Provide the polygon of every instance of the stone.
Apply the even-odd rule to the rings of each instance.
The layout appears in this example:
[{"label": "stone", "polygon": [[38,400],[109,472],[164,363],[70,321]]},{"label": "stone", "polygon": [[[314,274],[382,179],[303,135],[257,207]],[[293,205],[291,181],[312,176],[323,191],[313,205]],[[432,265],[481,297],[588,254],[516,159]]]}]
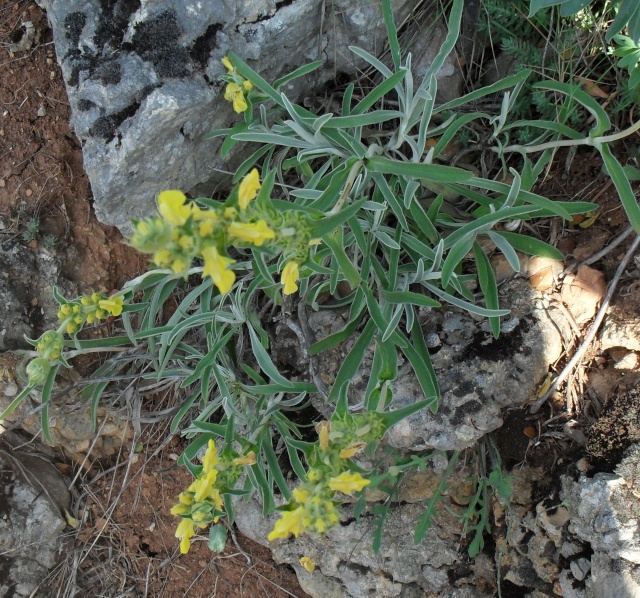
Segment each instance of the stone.
[{"label": "stone", "polygon": [[32,348],[23,337],[33,338],[38,331],[57,323],[56,314],[59,306],[53,295],[53,286],[58,286],[63,292],[71,292],[73,286],[61,276],[61,262],[51,253],[44,249],[31,250],[13,239],[0,245],[0,351]]},{"label": "stone", "polygon": [[570,274],[565,277],[561,292],[561,298],[573,316],[578,325],[583,326],[593,318],[601,301],[605,296],[607,288],[605,277],[603,273],[586,265],[581,265],[575,275]]},{"label": "stone", "polygon": [[[543,298],[521,278],[506,284],[501,302],[512,309],[511,317],[505,322],[504,331],[497,340],[492,337],[485,319],[478,321],[466,312],[449,306],[426,314],[423,329],[426,338],[437,336],[442,346],[436,346],[431,359],[440,385],[441,397],[437,414],[424,410],[411,416],[390,429],[386,436],[386,442],[395,449],[412,451],[429,449],[454,450],[470,447],[481,437],[503,425],[501,411],[507,407],[521,406],[535,395],[535,391],[546,376],[549,366],[562,354],[562,336],[559,331],[569,326],[561,310],[545,304]],[[391,408],[401,408],[423,398],[423,392],[409,364],[403,362],[400,356],[398,377],[391,385],[393,400]],[[342,328],[346,323],[340,311],[322,311],[309,314],[309,325],[319,340]],[[329,380],[334,379],[355,339],[350,340],[322,354],[322,367]],[[370,348],[360,369],[353,378],[349,389],[351,404],[356,406],[362,402],[368,379],[368,369],[373,358],[373,348]]]},{"label": "stone", "polygon": [[[294,568],[303,589],[313,597],[357,598],[374,594],[383,598],[395,596],[419,596],[427,598],[484,598],[493,595],[490,582],[469,574],[465,549],[460,547],[461,522],[439,506],[438,515],[422,542],[416,546],[413,541],[413,529],[424,509],[424,503],[396,503],[391,506],[384,528],[380,551],[376,554],[372,549],[373,517],[365,510],[357,523],[348,505],[342,507],[348,517],[341,525],[330,529],[323,536],[303,534],[296,539],[279,540],[269,544],[275,561],[288,564]],[[277,517],[263,518],[261,506],[255,499],[234,501],[235,520],[241,533],[263,544]],[[316,560],[316,570],[307,573],[298,562],[302,555]],[[457,480],[452,480],[453,490],[458,484]]]},{"label": "stone", "polygon": [[69,508],[70,496],[65,484],[56,468],[47,461],[20,450],[16,450],[0,435],[0,572],[0,596],[27,597],[33,595],[49,572],[61,558],[68,546],[68,539],[63,534],[66,525],[61,508]]},{"label": "stone", "polygon": [[[239,118],[223,98],[222,57],[233,49],[269,82],[319,57],[325,64],[309,78],[302,78],[284,87],[288,97],[297,102],[341,73],[353,77],[366,64],[347,49],[352,44],[374,53],[384,47],[386,33],[378,4],[366,1],[336,0],[329,5],[319,0],[293,0],[289,3],[266,0],[157,1],[38,0],[47,13],[70,102],[73,128],[82,143],[85,168],[90,180],[98,219],[130,231],[130,220],[150,215],[155,210],[154,197],[161,189],[173,188],[203,193],[229,181],[225,172],[239,163],[240,155],[228,165],[218,155],[221,139],[204,139],[206,133],[235,124]],[[392,3],[398,19],[402,21],[413,5],[407,0]]]},{"label": "stone", "polygon": [[600,342],[602,351],[617,347],[622,347],[632,351],[640,351],[640,320],[637,318],[627,317],[621,314],[616,310],[612,310],[607,316],[602,326],[600,334]]}]

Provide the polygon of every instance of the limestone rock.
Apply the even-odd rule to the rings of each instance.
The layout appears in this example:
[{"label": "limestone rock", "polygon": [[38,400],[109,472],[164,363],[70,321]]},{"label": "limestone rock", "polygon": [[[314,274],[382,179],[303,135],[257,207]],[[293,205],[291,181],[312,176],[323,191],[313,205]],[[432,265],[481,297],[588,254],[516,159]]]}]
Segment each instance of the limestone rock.
[{"label": "limestone rock", "polygon": [[[49,463],[43,462],[37,463],[37,469],[25,462],[9,448],[5,451],[4,443],[0,441],[0,569],[3,573],[0,577],[0,596],[30,597],[50,570],[57,563],[63,552],[66,543],[62,534],[66,525],[59,508],[50,498],[52,492],[40,470]],[[39,479],[39,483],[33,485],[20,473],[27,469],[27,476],[32,467],[34,476]],[[70,503],[64,482],[60,479],[61,488],[66,492],[66,505]],[[20,466],[15,465],[20,459]]]},{"label": "limestone rock", "polygon": [[[270,546],[276,562],[289,564],[294,568],[304,590],[312,596],[320,598],[333,597],[357,598],[374,594],[383,598],[395,596],[419,596],[427,598],[483,598],[493,595],[488,580],[484,589],[475,576],[469,575],[468,558],[460,544],[461,523],[442,508],[421,544],[415,545],[413,541],[413,529],[424,509],[424,504],[396,504],[392,506],[384,528],[382,544],[378,555],[372,551],[372,537],[373,521],[371,515],[363,513],[358,524],[353,518],[321,536],[304,534],[298,538],[274,542]],[[276,518],[264,519],[260,506],[255,500],[245,501],[238,500],[235,505],[236,522],[242,534],[263,543]],[[305,571],[298,562],[302,555],[316,560],[316,569],[311,573]],[[453,587],[452,579],[456,580],[457,587]]]},{"label": "limestone rock", "polygon": [[38,329],[57,322],[58,305],[53,295],[53,286],[62,287],[63,291],[68,291],[71,287],[69,283],[61,277],[61,264],[54,255],[43,249],[35,251],[28,248],[14,240],[0,245],[0,351],[31,348],[25,341],[24,336],[33,338]]},{"label": "limestone rock", "polygon": [[[225,179],[217,171],[230,169],[216,154],[221,140],[204,140],[205,133],[234,124],[238,118],[223,97],[223,84],[216,79],[224,71],[220,59],[233,49],[265,78],[271,81],[319,57],[326,64],[313,75],[313,84],[319,87],[341,72],[352,76],[365,64],[348,50],[348,45],[357,45],[373,53],[384,47],[385,31],[378,4],[362,1],[338,0],[326,6],[319,0],[294,0],[290,3],[267,0],[156,1],[38,0],[46,8],[71,105],[73,128],[82,142],[85,167],[91,183],[97,216],[104,222],[128,230],[130,219],[151,214],[156,193],[169,187],[188,191],[206,182],[209,188]],[[295,101],[311,90],[311,79],[301,79],[283,90]],[[405,17],[413,3],[405,0],[392,3],[399,19]],[[320,11],[327,10],[324,20]]]},{"label": "limestone rock", "polygon": [[[532,397],[551,364],[561,355],[562,337],[559,331],[568,325],[561,311],[545,304],[540,294],[532,290],[526,281],[515,280],[505,286],[502,304],[512,308],[512,315],[503,325],[503,332],[497,340],[492,337],[485,319],[477,320],[466,312],[448,306],[425,315],[424,333],[426,338],[435,337],[439,340],[432,361],[440,386],[441,398],[437,415],[425,410],[402,421],[388,432],[385,440],[395,448],[403,450],[420,450],[432,448],[442,450],[462,449],[472,446],[478,439],[502,425],[501,410],[506,407],[520,406]],[[393,408],[400,408],[423,398],[423,392],[409,365],[401,361],[398,376],[392,386]],[[309,316],[309,324],[319,340],[343,327],[346,323],[340,312],[317,312]],[[323,373],[331,382],[352,345],[352,339],[335,349],[322,354]],[[353,378],[349,389],[352,405],[360,404],[368,381],[368,371],[374,354],[371,347],[360,370]]]}]

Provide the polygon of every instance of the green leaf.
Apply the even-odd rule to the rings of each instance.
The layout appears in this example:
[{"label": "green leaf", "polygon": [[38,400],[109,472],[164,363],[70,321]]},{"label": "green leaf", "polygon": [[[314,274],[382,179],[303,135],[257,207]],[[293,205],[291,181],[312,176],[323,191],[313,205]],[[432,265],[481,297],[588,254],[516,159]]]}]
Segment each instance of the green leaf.
[{"label": "green leaf", "polygon": [[390,174],[417,179],[424,179],[441,183],[458,183],[467,182],[473,179],[473,174],[466,170],[455,167],[433,164],[420,164],[400,161],[380,156],[375,156],[367,160],[365,166],[368,171],[386,174]]},{"label": "green leaf", "polygon": [[284,108],[284,105],[280,94],[265,80],[252,69],[237,55],[231,51],[228,54],[229,59],[239,74],[250,81],[253,85],[271,98],[275,103]]},{"label": "green leaf", "polygon": [[352,262],[344,250],[343,241],[343,232],[341,228],[329,235],[324,235],[323,239],[325,243],[330,249],[334,256],[340,270],[348,282],[352,289],[356,289],[360,285],[361,281],[360,273],[358,269]]},{"label": "green leaf", "polygon": [[533,237],[516,233],[504,231],[495,231],[494,234],[505,238],[513,248],[526,254],[544,257],[556,260],[563,260],[564,256],[558,249],[547,243]]},{"label": "green leaf", "polygon": [[594,118],[596,123],[590,133],[591,137],[599,136],[611,128],[611,122],[607,113],[598,102],[587,93],[575,85],[563,83],[556,81],[541,81],[533,85],[533,89],[543,89],[562,93],[573,99],[585,107],[591,114]]},{"label": "green leaf", "polygon": [[397,85],[403,80],[406,75],[407,71],[402,69],[388,78],[377,86],[354,107],[351,112],[352,115],[357,115],[362,114],[367,111],[377,102],[393,89]]},{"label": "green leaf", "polygon": [[275,80],[273,84],[273,89],[277,90],[284,85],[295,79],[306,75],[316,70],[324,64],[323,61],[315,61],[308,64],[302,66],[296,69],[287,75]]},{"label": "green leaf", "polygon": [[441,277],[443,287],[448,287],[450,279],[458,265],[459,265],[471,249],[475,241],[476,235],[475,231],[470,231],[470,232],[460,237],[453,245],[449,251],[442,266]]},{"label": "green leaf", "polygon": [[342,387],[348,385],[358,372],[366,351],[373,339],[376,328],[373,320],[369,320],[348,354],[342,363],[328,397],[327,401],[331,403],[336,402],[339,396]]},{"label": "green leaf", "polygon": [[410,291],[390,291],[382,290],[381,295],[384,301],[394,304],[409,304],[433,308],[437,308],[441,307],[441,303],[438,301],[422,294]]},{"label": "green leaf", "polygon": [[394,119],[398,119],[402,117],[402,113],[396,110],[377,110],[365,114],[344,116],[340,117],[333,117],[324,124],[324,129],[345,128],[349,128],[367,126],[387,122]]},{"label": "green leaf", "polygon": [[530,8],[528,18],[530,18],[536,14],[540,10],[551,6],[555,6],[563,3],[569,0],[530,0]]},{"label": "green leaf", "polygon": [[393,62],[396,70],[400,69],[401,63],[401,53],[398,41],[397,30],[393,16],[392,4],[390,0],[382,0],[382,11],[387,33],[387,38]]},{"label": "green leaf", "polygon": [[609,145],[603,145],[600,150],[604,163],[605,167],[615,186],[628,218],[635,231],[640,235],[640,207],[627,177],[622,166],[612,153]]},{"label": "green leaf", "polygon": [[374,172],[371,176],[396,217],[404,230],[409,230],[409,226],[405,215],[405,211],[394,193],[391,189],[386,179],[383,174]]},{"label": "green leaf", "polygon": [[486,96],[491,95],[508,88],[514,87],[526,80],[532,71],[525,69],[518,73],[504,78],[491,85],[483,87],[466,95],[441,105],[434,109],[434,113],[439,113],[449,111],[479,99]]},{"label": "green leaf", "polygon": [[226,546],[227,534],[227,529],[225,525],[220,523],[211,526],[209,534],[208,547],[211,551],[218,554],[223,552]]},{"label": "green leaf", "polygon": [[366,201],[365,197],[341,209],[336,213],[332,215],[313,222],[311,236],[314,238],[324,238],[334,231],[344,223],[358,213]]},{"label": "green leaf", "polygon": [[[499,309],[499,304],[498,289],[495,275],[489,260],[479,244],[477,242],[473,244],[473,249],[478,275],[478,279],[480,287],[484,296],[486,307],[490,309]],[[498,338],[500,333],[500,317],[494,316],[489,318],[490,324],[494,338]]]}]

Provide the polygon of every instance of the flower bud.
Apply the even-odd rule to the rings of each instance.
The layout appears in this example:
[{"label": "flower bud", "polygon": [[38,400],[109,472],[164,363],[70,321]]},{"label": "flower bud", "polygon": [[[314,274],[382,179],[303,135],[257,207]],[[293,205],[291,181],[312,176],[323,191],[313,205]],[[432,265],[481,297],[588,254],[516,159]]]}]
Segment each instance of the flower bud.
[{"label": "flower bud", "polygon": [[43,357],[40,357],[33,360],[27,365],[26,370],[29,383],[39,386],[43,385],[46,381],[51,369],[51,365],[49,360]]}]

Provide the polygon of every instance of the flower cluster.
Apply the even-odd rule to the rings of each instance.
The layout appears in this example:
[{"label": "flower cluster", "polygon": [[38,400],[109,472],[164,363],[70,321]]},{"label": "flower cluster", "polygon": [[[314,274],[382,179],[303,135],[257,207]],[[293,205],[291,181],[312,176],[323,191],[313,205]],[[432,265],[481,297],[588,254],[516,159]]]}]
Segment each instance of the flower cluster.
[{"label": "flower cluster", "polygon": [[294,211],[281,213],[274,209],[268,199],[263,202],[254,202],[261,187],[259,172],[254,168],[241,182],[237,190],[232,193],[228,201],[218,207],[201,208],[197,203],[189,202],[182,192],[175,190],[164,191],[158,195],[158,209],[160,216],[134,222],[134,233],[130,241],[132,245],[141,251],[153,254],[153,260],[158,266],[169,268],[176,274],[186,276],[195,257],[204,259],[203,276],[210,276],[220,293],[228,293],[235,283],[236,275],[232,268],[235,261],[227,254],[227,248],[232,245],[239,248],[256,247],[284,252],[289,258],[283,268],[281,280],[284,294],[296,293],[300,264],[308,258],[310,238],[310,228],[307,216],[300,212]]},{"label": "flower cluster", "polygon": [[355,465],[349,460],[366,447],[368,443],[379,439],[384,434],[385,426],[381,419],[374,413],[338,417],[332,421],[322,421],[317,426],[319,439],[308,459],[310,466],[304,482],[293,490],[293,501],[281,508],[282,516],[275,524],[274,528],[268,537],[269,541],[281,538],[287,538],[291,533],[296,537],[306,531],[322,533],[339,523],[341,514],[337,506],[339,499],[338,494],[351,495],[364,489],[371,482],[358,472],[354,471]]},{"label": "flower cluster", "polygon": [[90,295],[85,295],[75,300],[67,302],[61,304],[57,315],[59,320],[64,326],[64,331],[71,335],[75,334],[82,328],[85,323],[92,324],[98,322],[111,316],[119,316],[123,310],[123,297],[118,295],[107,298],[104,294],[96,292]]},{"label": "flower cluster", "polygon": [[223,78],[228,82],[225,90],[224,97],[227,101],[232,102],[235,112],[240,113],[244,112],[249,108],[244,94],[252,91],[254,87],[250,81],[239,75],[228,57],[223,57],[222,62],[229,73]]},{"label": "flower cluster", "polygon": [[209,440],[206,451],[202,459],[202,468],[195,481],[183,492],[178,497],[179,502],[171,508],[171,514],[182,518],[174,535],[180,540],[180,552],[185,555],[189,550],[192,538],[196,532],[196,528],[203,529],[212,523],[217,523],[219,519],[224,513],[223,493],[228,489],[232,488],[242,473],[242,467],[256,463],[254,453],[250,452],[243,456],[230,452],[222,456],[218,456],[214,440]]},{"label": "flower cluster", "polygon": [[57,315],[59,324],[57,330],[49,330],[45,332],[36,340],[28,341],[36,347],[37,355],[27,364],[26,371],[29,383],[38,386],[44,384],[51,369],[52,364],[58,361],[68,366],[63,356],[63,349],[65,345],[65,334],[76,335],[84,325],[96,323],[111,316],[118,316],[122,313],[124,305],[123,296],[117,294],[107,298],[103,293],[95,293],[84,295],[72,300],[66,300],[57,294],[60,305]]}]

